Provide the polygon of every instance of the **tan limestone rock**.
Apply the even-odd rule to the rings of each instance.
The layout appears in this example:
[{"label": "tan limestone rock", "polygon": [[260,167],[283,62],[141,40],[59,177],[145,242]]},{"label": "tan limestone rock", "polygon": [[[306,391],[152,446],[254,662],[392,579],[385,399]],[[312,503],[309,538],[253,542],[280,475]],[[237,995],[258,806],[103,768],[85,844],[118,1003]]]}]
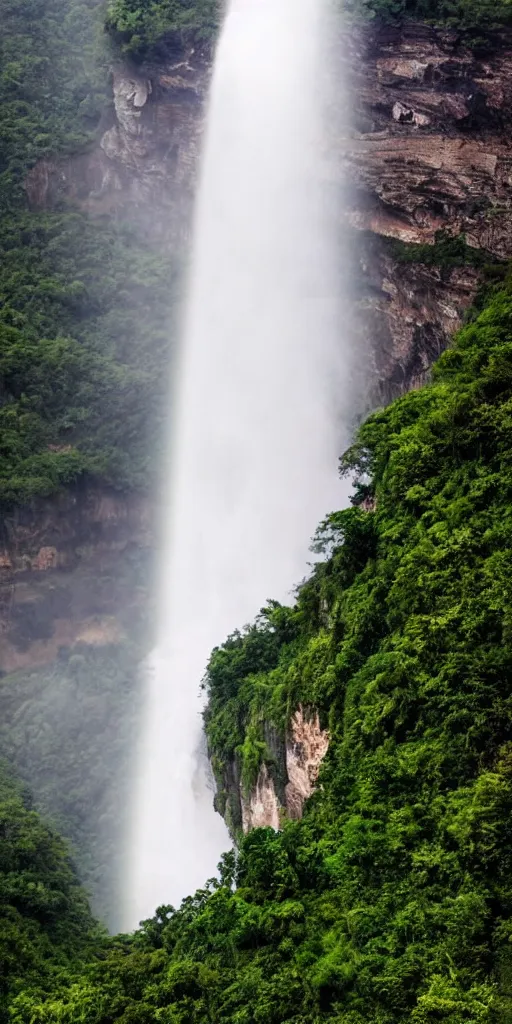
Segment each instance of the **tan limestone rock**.
[{"label": "tan limestone rock", "polygon": [[302,817],[304,803],[314,792],[321,764],[327,752],[329,744],[329,736],[327,731],[321,729],[318,713],[309,718],[305,716],[301,706],[291,720],[286,749],[286,763],[289,782],[286,787],[286,807],[291,818],[298,818]]}]

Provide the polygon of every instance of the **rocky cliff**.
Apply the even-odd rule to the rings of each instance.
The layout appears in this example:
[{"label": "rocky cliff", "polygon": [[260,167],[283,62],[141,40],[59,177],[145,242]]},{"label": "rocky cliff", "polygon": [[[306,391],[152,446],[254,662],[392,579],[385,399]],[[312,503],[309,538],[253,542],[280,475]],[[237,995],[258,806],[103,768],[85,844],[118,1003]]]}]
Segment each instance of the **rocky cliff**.
[{"label": "rocky cliff", "polygon": [[[337,155],[351,186],[347,220],[360,234],[361,325],[380,390],[385,398],[422,381],[430,365],[444,347],[472,303],[482,277],[468,254],[458,267],[435,258],[435,243],[441,232],[465,237],[469,247],[482,253],[482,263],[509,259],[512,253],[511,162],[509,131],[512,118],[512,41],[505,39],[489,54],[475,54],[459,46],[457,32],[440,31],[413,24],[400,29],[380,28],[349,36],[349,69],[354,99],[353,138],[341,140]],[[399,259],[389,240],[398,240],[408,246],[410,263]],[[433,247],[428,262],[421,246]]]},{"label": "rocky cliff", "polygon": [[329,747],[329,732],[321,727],[318,714],[299,705],[282,737],[276,728],[267,723],[263,727],[266,755],[259,768],[256,778],[249,783],[242,778],[240,759],[238,755],[217,774],[216,808],[224,817],[234,837],[241,831],[245,833],[256,827],[271,827],[278,830],[283,814],[295,820],[302,816],[304,804],[314,791],[322,761]]},{"label": "rocky cliff", "polygon": [[48,664],[66,649],[81,645],[96,647],[119,643],[141,632],[147,621],[149,596],[148,591],[153,536],[151,507],[146,499],[93,488],[75,488],[56,498],[36,502],[31,506],[18,509],[4,522],[0,561],[0,663],[3,674]]},{"label": "rocky cliff", "polygon": [[155,241],[176,248],[188,239],[200,141],[205,113],[205,98],[211,66],[209,52],[190,49],[165,65],[143,69],[117,64],[112,67],[112,103],[99,129],[96,144],[80,154],[39,161],[27,176],[24,186],[32,209],[49,209],[63,202],[70,202],[93,216],[107,216],[126,219]]}]

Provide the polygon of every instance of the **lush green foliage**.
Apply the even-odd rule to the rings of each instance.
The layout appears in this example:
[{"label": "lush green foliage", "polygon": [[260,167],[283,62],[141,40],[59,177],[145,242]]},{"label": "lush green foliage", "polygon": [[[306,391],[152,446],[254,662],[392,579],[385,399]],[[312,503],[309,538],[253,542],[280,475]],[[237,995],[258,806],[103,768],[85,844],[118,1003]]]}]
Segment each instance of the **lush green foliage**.
[{"label": "lush green foliage", "polygon": [[70,965],[83,950],[93,931],[93,924],[83,892],[80,888],[63,843],[49,828],[43,825],[20,786],[15,783],[4,763],[0,762],[0,1020],[8,1020],[6,1004],[30,985],[51,989],[56,971]]},{"label": "lush green foliage", "polygon": [[431,386],[403,397],[368,420],[341,465],[356,477],[353,508],[330,516],[319,530],[314,547],[324,555],[290,609],[271,603],[256,622],[213,653],[205,682],[210,696],[206,730],[219,772],[237,758],[248,785],[267,754],[265,726],[271,724],[282,733],[296,705],[318,709],[331,735],[317,793],[309,802],[302,822],[285,822],[281,833],[258,829],[242,840],[238,861],[226,854],[219,880],[185,901],[177,912],[165,906],[131,938],[115,939],[94,958],[80,957],[72,970],[60,967],[51,999],[33,977],[10,1002],[10,1022],[86,1021],[90,1024],[302,1024],[379,1022],[383,1024],[480,1024],[509,1020],[511,1010],[512,867],[511,862],[512,777],[511,692],[512,664],[512,290],[504,289],[440,360]]},{"label": "lush green foliage", "polygon": [[509,0],[343,0],[343,8],[348,11],[367,18],[380,18],[386,21],[399,22],[408,19],[430,22],[435,25],[445,25],[461,30],[477,41],[491,32],[512,21],[512,6]]},{"label": "lush green foliage", "polygon": [[464,235],[453,236],[444,231],[439,231],[436,235],[434,244],[421,244],[405,243],[395,239],[388,239],[389,248],[398,262],[409,263],[421,263],[426,265],[449,269],[462,266],[471,266],[481,269],[492,267],[495,272],[502,266],[502,277],[507,271],[506,264],[500,264],[485,251],[468,245]]},{"label": "lush green foliage", "polygon": [[[508,850],[512,766],[510,687],[512,673],[511,610],[512,484],[510,413],[512,406],[512,294],[505,290],[460,336],[456,347],[441,358],[431,387],[408,395],[369,419],[342,465],[359,478],[354,509],[331,516],[318,533],[317,547],[333,553],[300,591],[293,611],[271,609],[260,622],[213,654],[208,677],[210,696],[207,728],[218,771],[232,759],[264,759],[263,724],[270,721],[280,728],[298,703],[319,708],[331,734],[331,748],[321,779],[323,788],[300,825],[290,824],[274,843],[273,860],[285,854],[291,895],[303,898],[311,881],[317,890],[308,920],[316,920],[316,938],[295,951],[294,964],[306,971],[303,999],[316,997],[310,1011],[384,1019],[478,1019],[507,1010],[512,888]],[[252,855],[243,844],[241,876],[252,871]],[[280,655],[274,646],[284,624]]]},{"label": "lush green foliage", "polygon": [[63,650],[54,664],[46,668],[9,675],[0,680],[0,757],[6,758],[30,789],[36,809],[71,843],[74,862],[97,915],[114,930],[119,927],[123,870],[123,852],[126,848],[127,812],[130,788],[133,783],[133,750],[136,739],[136,724],[139,713],[139,653],[126,643],[97,648],[77,645],[72,652]]},{"label": "lush green foliage", "polygon": [[166,57],[173,48],[182,46],[185,41],[209,42],[214,39],[219,25],[221,5],[220,0],[111,0],[108,5],[106,25],[113,37],[121,46],[122,50],[136,59]]},{"label": "lush green foliage", "polygon": [[33,213],[26,210],[25,174],[39,158],[75,150],[89,142],[108,101],[106,54],[102,40],[102,8],[92,0],[0,0],[2,35],[0,43],[0,385],[0,506],[49,493],[87,471],[117,485],[146,486],[157,447],[169,356],[169,308],[175,298],[179,258],[160,258],[126,226],[90,219],[76,212]]},{"label": "lush green foliage", "polygon": [[168,306],[173,280],[171,264],[156,256],[127,229],[95,223],[78,214],[23,214],[3,218],[0,223],[0,376],[4,400],[0,412],[0,498],[2,502],[22,501],[34,495],[47,494],[86,471],[116,484],[138,486],[147,483],[159,433],[166,383],[162,368],[170,363]]}]

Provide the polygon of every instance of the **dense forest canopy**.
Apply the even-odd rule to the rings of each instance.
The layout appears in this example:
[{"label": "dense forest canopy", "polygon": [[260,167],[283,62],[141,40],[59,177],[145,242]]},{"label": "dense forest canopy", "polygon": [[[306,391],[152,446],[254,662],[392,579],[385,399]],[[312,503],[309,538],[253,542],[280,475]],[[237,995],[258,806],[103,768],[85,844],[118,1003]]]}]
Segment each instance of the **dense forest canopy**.
[{"label": "dense forest canopy", "polygon": [[190,43],[212,43],[216,36],[221,18],[222,0],[147,0],[143,3],[138,0],[110,0],[107,9],[106,27],[124,52],[137,59],[148,57],[165,57],[169,49],[186,41]]},{"label": "dense forest canopy", "polygon": [[99,941],[101,934],[91,918],[84,892],[81,888],[63,842],[51,829],[44,825],[31,806],[29,796],[13,777],[7,765],[0,761],[0,1021],[10,1020],[7,1010],[9,996],[36,986],[41,991],[51,990],[56,972],[61,968],[71,968],[93,937]]},{"label": "dense forest canopy", "polygon": [[[75,867],[95,913],[114,930],[118,929],[122,914],[123,862],[126,849],[127,813],[133,777],[133,753],[140,710],[140,643],[135,643],[132,629],[132,640],[95,647],[80,642],[71,648],[62,647],[56,661],[45,667],[16,672],[0,678],[0,758],[6,759],[26,785],[38,810],[69,843]],[[137,565],[124,575],[125,586],[133,586],[135,577],[142,578],[141,567]]]},{"label": "dense forest canopy", "polygon": [[103,5],[87,0],[1,0],[2,32],[0,42],[0,343],[0,507],[5,508],[66,486],[85,473],[122,487],[148,487],[158,452],[159,426],[162,416],[171,346],[170,309],[176,297],[182,257],[159,254],[128,225],[105,218],[91,218],[62,202],[47,212],[29,211],[24,183],[28,172],[40,158],[78,151],[90,144],[110,101],[107,38],[103,30]]}]

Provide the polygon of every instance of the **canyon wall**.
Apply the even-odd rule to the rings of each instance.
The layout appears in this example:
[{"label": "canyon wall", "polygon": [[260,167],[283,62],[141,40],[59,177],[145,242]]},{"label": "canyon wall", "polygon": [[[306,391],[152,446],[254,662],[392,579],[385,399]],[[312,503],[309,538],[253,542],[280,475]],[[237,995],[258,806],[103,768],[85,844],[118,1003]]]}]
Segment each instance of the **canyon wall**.
[{"label": "canyon wall", "polygon": [[509,139],[512,116],[512,40],[503,36],[487,54],[472,53],[459,45],[457,33],[413,24],[397,29],[380,27],[349,35],[349,73],[354,87],[353,139],[341,142],[337,155],[352,187],[347,222],[360,233],[359,286],[361,328],[378,392],[385,400],[421,382],[473,301],[484,273],[469,258],[456,267],[432,254],[429,261],[422,260],[421,250],[409,249],[409,261],[397,258],[393,239],[410,246],[433,246],[442,231],[456,237],[464,234],[469,247],[482,252],[482,263],[509,259],[512,254],[511,155]]}]

